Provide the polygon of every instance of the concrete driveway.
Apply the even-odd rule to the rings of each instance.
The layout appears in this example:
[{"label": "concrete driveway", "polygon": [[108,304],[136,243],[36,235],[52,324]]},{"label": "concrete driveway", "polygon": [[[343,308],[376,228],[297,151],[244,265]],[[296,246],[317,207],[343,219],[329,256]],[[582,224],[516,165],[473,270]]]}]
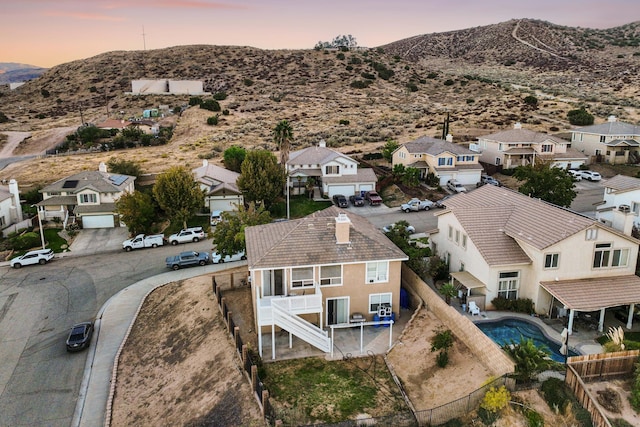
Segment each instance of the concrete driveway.
[{"label": "concrete driveway", "polygon": [[81,229],[78,233],[71,244],[69,249],[72,254],[80,253],[85,254],[89,254],[109,251],[122,250],[122,242],[128,238],[128,231],[126,227],[118,227],[114,228],[94,229]]}]

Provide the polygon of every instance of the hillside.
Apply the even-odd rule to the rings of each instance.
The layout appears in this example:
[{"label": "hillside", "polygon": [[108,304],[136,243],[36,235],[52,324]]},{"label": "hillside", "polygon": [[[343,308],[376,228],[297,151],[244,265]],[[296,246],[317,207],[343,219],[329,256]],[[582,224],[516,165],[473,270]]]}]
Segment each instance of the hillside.
[{"label": "hillside", "polygon": [[[229,96],[220,104],[230,115],[221,115],[218,126],[207,126],[206,119],[214,113],[193,107],[170,119],[177,123],[172,141],[165,146],[35,160],[0,171],[0,178],[12,177],[26,183],[46,182],[84,168],[97,168],[97,163],[115,155],[139,161],[146,172],[159,172],[172,164],[199,165],[204,157],[218,159],[227,146],[238,145],[276,150],[271,131],[282,118],[291,121],[295,139],[292,149],[301,148],[325,139],[328,145],[352,154],[376,150],[390,138],[401,143],[426,135],[439,137],[447,112],[451,115],[450,131],[456,142],[474,141],[476,137],[512,126],[517,121],[534,130],[556,133],[570,129],[565,113],[584,103],[600,122],[613,113],[623,120],[636,122],[638,118],[638,47],[607,44],[603,49],[585,50],[590,66],[559,67],[574,60],[561,59],[580,52],[559,35],[596,30],[569,29],[542,22],[524,20],[447,33],[420,36],[376,48],[342,52],[330,50],[264,50],[246,47],[195,45],[145,51],[116,51],[56,66],[16,90],[3,92],[0,110],[10,121],[0,124],[0,131],[32,132],[35,136],[18,147],[20,154],[37,153],[61,141],[45,137],[49,129],[78,126],[83,122],[97,123],[106,119],[139,116],[143,109],[166,105],[171,108],[188,105],[189,96],[127,96],[133,79],[201,79],[207,92],[223,91]],[[557,57],[534,48],[513,37],[515,27],[518,39],[543,42]],[[540,101],[536,109],[524,103],[525,96],[535,94]],[[628,34],[637,34],[638,24],[630,24]],[[614,75],[611,69],[633,71]],[[520,58],[513,64],[507,58]],[[629,44],[637,41],[629,35]]]}]

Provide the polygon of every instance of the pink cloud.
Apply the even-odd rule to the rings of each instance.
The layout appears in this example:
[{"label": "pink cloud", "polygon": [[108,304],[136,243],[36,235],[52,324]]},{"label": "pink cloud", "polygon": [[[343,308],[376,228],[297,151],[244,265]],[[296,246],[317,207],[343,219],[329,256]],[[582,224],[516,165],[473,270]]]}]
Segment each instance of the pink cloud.
[{"label": "pink cloud", "polygon": [[116,16],[112,16],[101,14],[94,13],[76,12],[52,11],[45,11],[44,16],[63,17],[79,20],[102,21],[118,22],[123,21],[126,19],[125,18]]},{"label": "pink cloud", "polygon": [[247,7],[227,3],[211,2],[204,0],[138,0],[134,3],[121,1],[109,1],[97,4],[97,6],[103,9],[125,9],[146,7],[153,8],[176,9],[247,9]]}]

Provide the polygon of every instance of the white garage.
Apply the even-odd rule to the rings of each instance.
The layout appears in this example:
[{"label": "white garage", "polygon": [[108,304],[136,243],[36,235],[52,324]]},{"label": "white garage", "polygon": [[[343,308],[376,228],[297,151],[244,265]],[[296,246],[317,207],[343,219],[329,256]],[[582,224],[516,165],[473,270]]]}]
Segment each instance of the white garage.
[{"label": "white garage", "polygon": [[363,192],[369,191],[373,191],[374,189],[374,185],[372,184],[361,184],[359,187],[359,191],[361,195],[365,193]]},{"label": "white garage", "polygon": [[115,226],[114,215],[91,215],[87,216],[82,216],[82,228],[86,229],[101,228],[114,228]]},{"label": "white garage", "polygon": [[351,184],[353,185],[332,185],[328,186],[328,192],[327,190],[328,195],[330,198],[338,194],[348,197],[355,194],[355,185]]}]

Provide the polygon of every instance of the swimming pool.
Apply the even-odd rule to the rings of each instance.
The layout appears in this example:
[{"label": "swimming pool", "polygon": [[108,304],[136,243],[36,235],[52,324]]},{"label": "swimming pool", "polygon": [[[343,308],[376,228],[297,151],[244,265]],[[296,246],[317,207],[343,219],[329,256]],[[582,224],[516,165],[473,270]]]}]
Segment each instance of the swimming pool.
[{"label": "swimming pool", "polygon": [[[559,351],[561,344],[547,337],[543,331],[536,325],[523,319],[511,318],[504,318],[494,321],[487,321],[475,322],[475,325],[500,346],[514,342],[519,343],[521,335],[527,339],[532,339],[537,347],[546,347],[551,353],[551,358],[555,361],[560,362],[564,362],[564,355],[560,354]],[[569,350],[569,356],[575,356],[579,353]]]}]

